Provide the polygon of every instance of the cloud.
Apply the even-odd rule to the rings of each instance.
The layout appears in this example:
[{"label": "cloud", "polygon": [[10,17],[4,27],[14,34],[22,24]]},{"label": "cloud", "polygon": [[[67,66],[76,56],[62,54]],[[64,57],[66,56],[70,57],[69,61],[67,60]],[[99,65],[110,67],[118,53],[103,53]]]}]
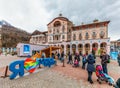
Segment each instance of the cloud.
[{"label": "cloud", "polygon": [[119,26],[120,20],[120,15],[119,17],[120,11],[120,1],[118,0],[79,0],[55,0],[33,0],[12,0],[11,2],[7,0],[0,0],[0,19],[3,19],[7,21],[13,25],[17,27],[21,28],[30,32],[32,32],[36,29],[38,29],[41,31],[47,30],[47,25],[53,18],[57,17],[59,13],[62,13],[63,15],[64,16],[71,20],[75,25],[79,25],[83,22],[86,23],[90,23],[95,19],[99,19],[100,21],[109,20],[112,22],[109,25],[109,36],[110,36],[112,40],[120,38],[119,32],[120,24]]},{"label": "cloud", "polygon": [[42,31],[46,30],[48,28],[45,28],[47,23],[48,23],[49,14],[46,11],[43,7],[42,3],[44,2],[37,0],[36,1],[30,0],[11,0],[13,1],[8,3],[8,0],[0,0],[0,14],[1,12],[0,17],[1,17],[0,19],[3,19],[9,22],[13,25],[17,27],[21,28],[30,32],[32,32],[36,29],[38,29]]}]

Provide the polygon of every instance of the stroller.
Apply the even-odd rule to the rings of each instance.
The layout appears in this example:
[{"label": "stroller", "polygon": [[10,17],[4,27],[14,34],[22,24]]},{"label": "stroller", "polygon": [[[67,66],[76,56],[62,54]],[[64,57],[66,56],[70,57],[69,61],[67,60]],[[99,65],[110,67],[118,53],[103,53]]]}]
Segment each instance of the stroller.
[{"label": "stroller", "polygon": [[98,81],[100,85],[102,82],[103,81],[107,82],[109,85],[114,86],[114,79],[105,73],[103,73],[103,70],[101,65],[97,65],[96,68],[96,76],[98,77],[97,81]]},{"label": "stroller", "polygon": [[79,61],[76,59],[75,58],[73,65],[73,67],[79,67]]}]

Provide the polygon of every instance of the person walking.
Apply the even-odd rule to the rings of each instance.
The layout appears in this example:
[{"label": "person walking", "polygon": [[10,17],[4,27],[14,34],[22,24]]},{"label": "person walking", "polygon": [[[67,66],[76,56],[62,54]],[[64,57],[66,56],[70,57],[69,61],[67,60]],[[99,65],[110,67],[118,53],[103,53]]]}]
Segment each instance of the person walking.
[{"label": "person walking", "polygon": [[88,63],[87,66],[88,76],[88,80],[92,85],[93,83],[92,78],[92,74],[95,70],[94,64],[95,62],[94,56],[91,54],[89,54],[86,62]]},{"label": "person walking", "polygon": [[59,51],[57,55],[59,60],[60,60],[60,54]]},{"label": "person walking", "polygon": [[120,67],[120,54],[118,54],[117,60]]},{"label": "person walking", "polygon": [[72,62],[72,55],[69,51],[68,56],[68,60],[67,64],[72,64],[73,60]]},{"label": "person walking", "polygon": [[105,50],[100,57],[101,59],[101,63],[103,70],[104,73],[108,74],[107,65],[109,57],[109,56],[110,55],[106,54]]},{"label": "person walking", "polygon": [[82,69],[85,69],[86,60],[86,56],[85,53],[82,57]]}]

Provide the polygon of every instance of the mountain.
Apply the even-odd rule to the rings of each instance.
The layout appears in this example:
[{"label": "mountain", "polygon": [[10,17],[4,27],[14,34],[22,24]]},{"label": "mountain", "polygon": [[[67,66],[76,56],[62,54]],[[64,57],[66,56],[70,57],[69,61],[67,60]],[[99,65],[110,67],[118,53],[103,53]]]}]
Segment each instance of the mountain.
[{"label": "mountain", "polygon": [[2,25],[13,26],[7,22],[8,21],[2,20],[0,22],[1,27]]},{"label": "mountain", "polygon": [[0,25],[1,25],[0,29],[1,39],[0,44],[1,42],[0,46],[1,45],[0,47],[7,47],[5,48],[12,47],[16,47],[18,43],[29,43],[29,41],[31,34],[27,32],[26,31],[19,28],[13,26],[7,22],[3,20],[1,22],[0,20]]}]

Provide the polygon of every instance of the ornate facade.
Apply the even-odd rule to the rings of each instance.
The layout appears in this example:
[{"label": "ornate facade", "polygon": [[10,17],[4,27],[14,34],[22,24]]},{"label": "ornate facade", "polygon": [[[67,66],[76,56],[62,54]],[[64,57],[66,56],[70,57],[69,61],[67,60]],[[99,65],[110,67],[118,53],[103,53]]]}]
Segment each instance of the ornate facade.
[{"label": "ornate facade", "polygon": [[[74,54],[76,52],[82,53],[84,54],[91,53],[89,52],[93,50],[92,49],[96,51],[96,54],[98,54],[98,50],[103,50],[103,49],[107,51],[108,54],[110,51],[110,38],[108,36],[108,25],[110,21],[105,21],[99,22],[98,20],[94,20],[92,23],[86,24],[82,23],[82,24],[78,26],[74,26],[72,22],[67,18],[62,16],[62,14],[59,15],[59,16],[55,18],[50,22],[47,25],[48,29],[48,33],[47,31],[45,36],[44,34],[44,37],[46,41],[44,43],[45,44],[56,46],[61,46],[66,54],[67,53],[69,52],[69,51]],[[40,44],[44,44],[43,43],[44,39],[38,41],[38,36],[42,36],[42,34],[37,35],[31,36],[30,43]],[[34,40],[33,38],[34,36]],[[38,42],[40,43],[37,43]]]}]

